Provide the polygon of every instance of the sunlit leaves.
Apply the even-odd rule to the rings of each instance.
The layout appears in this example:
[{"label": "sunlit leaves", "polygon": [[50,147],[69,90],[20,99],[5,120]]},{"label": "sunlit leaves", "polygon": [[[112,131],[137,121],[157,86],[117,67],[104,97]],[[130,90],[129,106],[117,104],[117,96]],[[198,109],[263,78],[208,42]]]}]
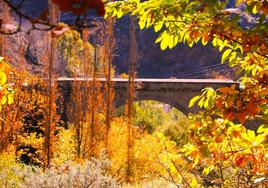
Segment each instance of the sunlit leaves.
[{"label": "sunlit leaves", "polygon": [[0,85],[3,86],[7,81],[7,76],[5,72],[0,72]]},{"label": "sunlit leaves", "polygon": [[233,49],[228,49],[223,53],[221,63],[227,62],[225,61],[228,59],[230,54],[231,54],[232,50]]},{"label": "sunlit leaves", "polygon": [[[200,116],[200,120],[197,116],[194,119],[196,124],[200,124],[198,130],[193,126],[191,134],[195,144],[186,144],[181,151],[191,160],[191,165],[193,167],[192,163],[197,164],[203,169],[202,174],[203,176],[207,176],[212,172],[218,174],[224,173],[225,177],[230,178],[227,172],[231,170],[231,164],[234,168],[234,173],[238,173],[235,169],[245,170],[253,176],[251,177],[258,178],[265,174],[265,169],[268,163],[267,158],[264,153],[266,152],[267,144],[267,139],[266,137],[268,133],[264,128],[260,128],[259,134],[257,134],[252,130],[248,130],[240,124],[235,124],[227,120],[207,118]],[[201,157],[201,162],[199,161],[199,157]]]},{"label": "sunlit leaves", "polygon": [[205,107],[203,108],[210,108],[214,105],[214,101],[216,97],[216,93],[214,89],[210,88],[206,88],[202,90],[202,95],[198,96],[196,96],[190,100],[189,107],[193,107],[197,101],[199,101],[198,104],[199,107],[201,108]]},{"label": "sunlit leaves", "polygon": [[202,174],[204,175],[208,175],[214,168],[214,167],[212,164],[211,166],[205,167],[203,170]]},{"label": "sunlit leaves", "polygon": [[194,146],[196,145],[189,144],[185,144],[187,145],[184,145],[182,149],[180,150],[183,154],[184,153],[185,156],[189,157],[189,159],[193,161],[195,164],[199,164],[201,160],[201,154],[198,148],[199,147]]},{"label": "sunlit leaves", "polygon": [[189,108],[193,107],[197,101],[202,97],[200,96],[196,96],[192,98],[189,103]]},{"label": "sunlit leaves", "polygon": [[160,31],[163,27],[164,23],[165,22],[161,21],[157,23],[156,23],[154,27],[155,32],[156,32]]},{"label": "sunlit leaves", "polygon": [[71,73],[75,73],[77,74],[80,67],[81,62],[84,48],[83,42],[80,36],[80,33],[74,30],[68,30],[64,32],[63,32],[58,36],[57,41],[59,49],[59,51],[67,62],[67,67]]},{"label": "sunlit leaves", "polygon": [[268,134],[268,125],[266,124],[261,125],[258,129],[257,132],[258,133],[263,133]]},{"label": "sunlit leaves", "polygon": [[[122,2],[119,8],[115,3],[108,3],[108,11],[115,9],[122,9],[125,14],[130,13],[136,16],[140,23],[141,28],[153,27],[155,31],[160,33],[155,43],[159,43],[162,50],[174,48],[178,43],[182,42],[191,47],[196,43],[201,41],[203,45],[207,45],[211,40],[213,46],[219,50],[222,54],[221,63],[228,63],[228,65],[236,70],[238,76],[242,76],[240,88],[236,85],[223,87],[216,90],[208,89],[203,90],[201,95],[193,98],[189,103],[189,107],[196,105],[205,110],[193,118],[192,132],[190,134],[193,143],[184,146],[182,151],[191,161],[191,167],[195,167],[192,163],[196,164],[200,164],[198,171],[203,167],[203,175],[209,175],[213,170],[214,181],[216,186],[238,187],[249,186],[249,181],[254,188],[255,180],[260,180],[267,171],[267,127],[263,125],[258,129],[257,133],[251,130],[247,130],[244,125],[251,124],[255,120],[261,120],[266,123],[268,119],[268,77],[267,68],[268,70],[267,21],[268,7],[267,2],[255,0],[238,0],[232,8],[226,7],[226,1],[189,1],[185,0],[171,1],[164,0],[160,1],[153,0],[145,1],[131,0]],[[236,183],[232,184],[229,180],[233,178]]]},{"label": "sunlit leaves", "polygon": [[164,50],[168,48],[171,49],[175,46],[176,46],[178,42],[181,42],[181,39],[177,36],[172,35],[166,31],[165,31],[157,38],[156,43],[160,43],[160,47],[163,51]]},{"label": "sunlit leaves", "polygon": [[[13,103],[14,102],[13,95],[14,94],[11,88],[7,83],[8,79],[7,75],[10,73],[10,68],[8,64],[3,57],[0,57],[0,104],[2,105],[9,104],[9,105]],[[0,111],[2,108],[1,106]]]}]

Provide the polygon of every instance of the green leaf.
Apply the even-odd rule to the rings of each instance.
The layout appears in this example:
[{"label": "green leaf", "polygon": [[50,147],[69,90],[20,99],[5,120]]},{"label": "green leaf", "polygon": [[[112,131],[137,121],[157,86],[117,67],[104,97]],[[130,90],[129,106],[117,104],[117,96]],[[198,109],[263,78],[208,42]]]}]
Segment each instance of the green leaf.
[{"label": "green leaf", "polygon": [[209,166],[205,168],[204,167],[202,174],[204,175],[208,175],[214,168],[214,166]]},{"label": "green leaf", "polygon": [[161,30],[164,24],[164,23],[165,22],[161,21],[157,23],[154,27],[155,32],[157,32]]},{"label": "green leaf", "polygon": [[155,44],[161,42],[163,39],[163,33],[159,36],[158,37],[155,42]]},{"label": "green leaf", "polygon": [[257,133],[261,134],[259,133],[268,133],[268,125],[267,124],[263,124],[258,128]]},{"label": "green leaf", "polygon": [[235,51],[233,52],[232,52],[230,56],[229,61],[231,64],[234,63],[235,59],[236,60],[237,53]]},{"label": "green leaf", "polygon": [[204,103],[204,108],[207,108],[209,105],[209,99],[206,99]]},{"label": "green leaf", "polygon": [[189,108],[193,107],[196,102],[200,99],[200,96],[196,96],[192,98],[189,103]]},{"label": "green leaf", "polygon": [[232,51],[232,49],[228,49],[223,53],[221,62],[223,65],[223,63],[227,61],[225,60],[227,60],[229,56]]},{"label": "green leaf", "polygon": [[123,16],[123,11],[121,10],[120,9],[117,13],[117,17],[120,18]]},{"label": "green leaf", "polygon": [[202,99],[201,97],[201,99],[198,103],[199,108],[200,107],[203,107],[205,100],[204,96]]},{"label": "green leaf", "polygon": [[168,47],[169,43],[168,37],[167,37],[163,38],[163,40],[161,42],[160,46],[161,50],[164,50]]},{"label": "green leaf", "polygon": [[144,20],[140,19],[138,25],[139,23],[139,26],[141,30],[145,28],[146,24],[146,20]]}]

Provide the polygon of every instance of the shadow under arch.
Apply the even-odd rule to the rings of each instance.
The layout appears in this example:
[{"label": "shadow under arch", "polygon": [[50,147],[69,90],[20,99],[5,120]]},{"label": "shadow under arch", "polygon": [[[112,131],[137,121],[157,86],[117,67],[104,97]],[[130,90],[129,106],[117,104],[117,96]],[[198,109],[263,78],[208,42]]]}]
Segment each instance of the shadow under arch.
[{"label": "shadow under arch", "polygon": [[[141,95],[143,96],[136,97],[134,100],[134,102],[145,101],[156,101],[160,103],[169,105],[172,108],[174,108],[181,112],[186,116],[191,112],[187,104],[187,106],[181,102],[175,99],[164,97],[160,97],[156,95],[154,96],[149,95],[151,96]],[[114,101],[114,106],[116,109],[126,105],[126,100],[125,100],[122,98],[121,98]]]}]

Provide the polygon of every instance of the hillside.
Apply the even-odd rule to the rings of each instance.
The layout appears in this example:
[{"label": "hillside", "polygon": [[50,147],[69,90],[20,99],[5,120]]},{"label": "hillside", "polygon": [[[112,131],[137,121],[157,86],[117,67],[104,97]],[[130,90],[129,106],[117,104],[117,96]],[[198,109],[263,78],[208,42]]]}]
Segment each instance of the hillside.
[{"label": "hillside", "polygon": [[[138,53],[138,61],[136,69],[137,69],[138,77],[147,78],[200,78],[210,78],[233,77],[233,75],[226,65],[220,65],[220,56],[219,52],[211,47],[205,47],[200,44],[190,48],[185,45],[179,45],[173,50],[161,51],[158,45],[155,45],[156,34],[151,30],[146,30],[146,31],[137,30],[138,36],[138,44],[139,48]],[[24,62],[28,69],[35,73],[41,74],[40,69],[45,62],[41,62],[41,56],[44,56],[44,50],[46,46],[45,32],[33,31],[27,33],[27,23],[23,23],[24,31],[12,36],[6,36],[7,44],[12,44],[6,54],[14,59],[14,63],[19,61]],[[116,47],[114,54],[113,64],[116,69],[116,75],[127,73],[128,68],[129,50],[129,18],[125,16],[125,18],[118,20],[115,27]],[[38,13],[43,12],[47,6],[47,2],[44,0],[38,0],[38,3],[30,3],[31,1],[25,3],[22,8],[24,12],[33,16],[38,17]],[[62,60],[58,59],[55,68],[56,72],[61,76],[67,76],[66,65]],[[99,34],[103,32],[103,28],[99,28],[91,33],[91,38],[96,38]],[[103,19],[94,16],[89,19],[95,23],[100,22],[99,26],[103,25]],[[64,14],[60,16],[62,20],[71,20],[70,15]],[[16,4],[17,0],[13,0]]]}]

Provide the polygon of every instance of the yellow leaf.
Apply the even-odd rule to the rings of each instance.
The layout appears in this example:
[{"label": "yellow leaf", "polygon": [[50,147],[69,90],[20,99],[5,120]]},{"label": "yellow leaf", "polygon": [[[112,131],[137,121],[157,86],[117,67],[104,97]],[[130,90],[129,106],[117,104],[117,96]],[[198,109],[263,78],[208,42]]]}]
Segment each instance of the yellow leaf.
[{"label": "yellow leaf", "polygon": [[14,103],[14,95],[12,94],[8,94],[7,97],[7,101],[9,105]]},{"label": "yellow leaf", "polygon": [[223,63],[227,60],[229,56],[232,51],[232,49],[228,49],[223,53],[222,58],[221,64],[222,63]]},{"label": "yellow leaf", "polygon": [[123,11],[121,10],[120,9],[117,13],[117,17],[120,18],[123,16]]},{"label": "yellow leaf", "polygon": [[7,97],[5,96],[3,96],[1,100],[1,104],[3,105],[6,104],[7,100]]},{"label": "yellow leaf", "polygon": [[193,188],[198,188],[198,183],[196,179],[195,178],[191,181],[190,186]]},{"label": "yellow leaf", "polygon": [[157,23],[154,27],[155,32],[157,32],[161,30],[163,26],[164,22],[161,21]]},{"label": "yellow leaf", "polygon": [[160,46],[161,50],[165,50],[168,46],[169,44],[169,40],[168,42],[167,38],[164,38],[161,42]]},{"label": "yellow leaf", "polygon": [[268,133],[268,125],[267,124],[263,124],[258,128],[257,133],[261,134],[259,133]]},{"label": "yellow leaf", "polygon": [[0,72],[0,84],[1,86],[5,84],[7,80],[7,77],[5,73],[4,72]]},{"label": "yellow leaf", "polygon": [[164,137],[164,135],[162,133],[158,132],[157,135],[159,139],[163,139]]},{"label": "yellow leaf", "polygon": [[202,174],[204,175],[208,175],[214,168],[214,166],[209,166],[205,168],[204,167]]},{"label": "yellow leaf", "polygon": [[139,23],[139,26],[141,30],[145,28],[147,20],[145,19],[140,19],[138,25]]},{"label": "yellow leaf", "polygon": [[258,13],[257,6],[258,5],[255,5],[252,10],[252,12],[253,14],[257,14]]},{"label": "yellow leaf", "polygon": [[200,96],[196,96],[190,100],[189,104],[189,108],[193,107],[196,102],[200,99]]}]

